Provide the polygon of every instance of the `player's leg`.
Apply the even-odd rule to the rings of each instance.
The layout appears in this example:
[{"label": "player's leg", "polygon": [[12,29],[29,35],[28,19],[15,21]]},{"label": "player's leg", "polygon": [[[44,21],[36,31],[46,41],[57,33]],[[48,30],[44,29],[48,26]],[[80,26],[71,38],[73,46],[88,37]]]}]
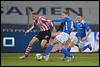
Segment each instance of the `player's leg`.
[{"label": "player's leg", "polygon": [[73,60],[74,58],[73,54],[72,56],[70,52],[71,48],[72,47],[68,48],[67,47],[68,53],[68,57],[67,55],[68,59],[67,60],[68,62]]},{"label": "player's leg", "polygon": [[91,44],[88,42],[83,42],[81,46],[81,50],[83,51],[87,49],[88,47],[91,51],[92,49]]},{"label": "player's leg", "polygon": [[75,36],[72,42],[72,44],[78,47],[79,49],[79,41],[78,37]]},{"label": "player's leg", "polygon": [[[50,45],[49,44],[45,51],[43,55],[45,56],[49,55],[49,54],[51,51],[53,47],[53,45],[54,45],[59,42],[63,44],[64,42],[65,44],[67,37],[70,35],[65,33],[65,32],[63,32],[58,35],[56,37]],[[65,49],[63,50],[62,48],[63,52],[64,54],[66,50]]]},{"label": "player's leg", "polygon": [[79,52],[82,52],[82,42],[80,37],[74,37],[72,44],[78,47]]},{"label": "player's leg", "polygon": [[52,31],[49,30],[41,32],[40,36],[41,38],[41,44],[42,48],[45,48],[51,37],[51,32]]},{"label": "player's leg", "polygon": [[29,43],[28,47],[27,47],[25,52],[23,56],[19,57],[19,59],[23,59],[27,58],[32,49],[33,46],[36,41],[38,41],[38,38],[37,37],[33,37],[31,41]]},{"label": "player's leg", "polygon": [[53,47],[53,45],[57,44],[58,43],[56,39],[54,39],[52,43],[48,45],[44,53],[43,52],[43,56],[49,55],[49,54],[51,51]]},{"label": "player's leg", "polygon": [[60,59],[63,60],[67,60],[68,62],[74,59],[74,55],[73,57],[70,52],[71,48],[61,48],[61,50],[60,50],[64,55],[64,57]]},{"label": "player's leg", "polygon": [[55,44],[51,52],[55,52],[53,53],[59,52],[59,49],[63,46],[59,43],[58,43],[56,44]]},{"label": "player's leg", "polygon": [[41,42],[42,49],[43,48],[45,48],[47,44],[47,40],[43,39]]},{"label": "player's leg", "polygon": [[79,49],[80,47],[81,52],[87,49],[88,47],[91,51],[92,49],[91,44],[88,39],[85,39],[84,41],[84,36],[81,40],[80,38],[80,44]]},{"label": "player's leg", "polygon": [[61,47],[60,52],[64,54],[63,60],[64,59],[68,57],[71,57],[70,52],[68,49],[69,48],[62,48]]},{"label": "player's leg", "polygon": [[68,38],[64,46],[67,48],[70,48],[74,46],[72,40],[72,38],[68,37]]},{"label": "player's leg", "polygon": [[67,38],[67,40],[63,48],[60,49],[60,53],[61,51],[64,55],[64,58],[63,56],[62,60],[66,60],[68,57],[68,61],[70,61],[74,58],[73,57],[70,53],[71,47],[73,47],[72,43],[71,38]]},{"label": "player's leg", "polygon": [[[42,49],[43,47],[44,49],[47,44],[49,42],[45,39],[44,38],[41,42]],[[46,56],[45,60],[46,62],[49,58],[49,55],[47,55],[47,58]],[[44,55],[43,58],[44,60]]]},{"label": "player's leg", "polygon": [[49,30],[41,32],[38,39],[42,42],[41,43],[42,48],[43,48],[47,47],[47,43],[48,43],[51,37],[51,32],[52,31]]},{"label": "player's leg", "polygon": [[46,61],[48,61],[49,57],[51,51],[54,46],[53,45],[57,44],[57,40],[55,38],[52,43],[48,45],[44,53],[43,54],[43,59]]}]

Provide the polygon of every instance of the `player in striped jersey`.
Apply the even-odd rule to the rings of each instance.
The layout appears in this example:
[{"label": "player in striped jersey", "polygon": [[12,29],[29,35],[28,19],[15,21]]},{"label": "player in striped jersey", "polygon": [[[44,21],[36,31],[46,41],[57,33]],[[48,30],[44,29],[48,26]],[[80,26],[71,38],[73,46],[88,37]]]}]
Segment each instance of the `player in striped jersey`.
[{"label": "player in striped jersey", "polygon": [[19,59],[23,59],[27,58],[32,49],[33,46],[36,41],[41,41],[41,45],[43,48],[45,44],[46,45],[48,43],[51,36],[51,32],[48,20],[43,16],[38,16],[37,13],[38,12],[32,11],[33,22],[31,27],[25,32],[25,34],[29,33],[29,32],[33,30],[31,29],[33,29],[35,24],[39,26],[40,28],[40,29],[39,33],[35,36],[33,37],[28,46],[26,49],[26,50],[23,56],[19,57]]}]

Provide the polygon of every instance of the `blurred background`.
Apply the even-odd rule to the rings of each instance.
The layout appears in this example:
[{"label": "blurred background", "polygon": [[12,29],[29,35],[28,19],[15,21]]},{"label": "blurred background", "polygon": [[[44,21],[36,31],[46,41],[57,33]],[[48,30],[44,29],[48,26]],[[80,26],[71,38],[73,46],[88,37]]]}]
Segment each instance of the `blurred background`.
[{"label": "blurred background", "polygon": [[[55,19],[60,17],[61,10],[64,9],[69,10],[70,14],[70,15],[74,21],[76,19],[74,18],[78,15],[82,15],[87,22],[90,26],[93,32],[92,33],[90,36],[89,41],[91,42],[92,46],[92,52],[97,52],[99,51],[99,2],[97,1],[1,1],[1,51],[2,53],[13,52],[11,53],[16,52],[24,52],[28,44],[31,39],[37,32],[36,32],[37,30],[35,29],[26,36],[25,37],[24,33],[29,27],[29,26],[32,22],[31,12],[32,10],[36,10],[40,16],[41,15],[46,16],[48,18],[54,19],[55,17]],[[34,46],[32,50],[34,52],[39,51],[37,52],[41,51],[42,48],[41,47],[38,42],[37,45]],[[75,47],[74,46],[71,50],[71,52],[79,52],[77,48]],[[58,29],[60,24],[56,24],[56,29]],[[74,32],[70,35],[74,36],[75,34],[75,32]],[[88,49],[84,52],[91,52]],[[55,35],[58,33],[56,32],[54,33],[52,34]]]}]

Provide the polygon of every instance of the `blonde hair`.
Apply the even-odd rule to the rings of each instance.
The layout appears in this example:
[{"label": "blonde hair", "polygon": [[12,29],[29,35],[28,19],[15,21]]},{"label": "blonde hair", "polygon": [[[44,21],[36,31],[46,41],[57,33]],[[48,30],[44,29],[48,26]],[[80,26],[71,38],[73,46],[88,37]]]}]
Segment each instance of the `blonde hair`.
[{"label": "blonde hair", "polygon": [[69,11],[67,10],[62,10],[62,14],[63,13],[67,15],[69,15]]},{"label": "blonde hair", "polygon": [[37,12],[33,10],[32,13],[33,15],[37,15]]}]

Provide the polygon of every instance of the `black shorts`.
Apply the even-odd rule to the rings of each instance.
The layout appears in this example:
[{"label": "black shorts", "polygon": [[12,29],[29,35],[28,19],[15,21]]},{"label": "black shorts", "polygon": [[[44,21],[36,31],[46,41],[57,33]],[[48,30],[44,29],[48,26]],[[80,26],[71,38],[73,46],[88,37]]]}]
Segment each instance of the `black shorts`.
[{"label": "black shorts", "polygon": [[38,41],[42,41],[43,39],[47,40],[48,43],[51,36],[51,31],[49,30],[46,31],[41,31],[34,37],[36,37],[40,40]]}]

